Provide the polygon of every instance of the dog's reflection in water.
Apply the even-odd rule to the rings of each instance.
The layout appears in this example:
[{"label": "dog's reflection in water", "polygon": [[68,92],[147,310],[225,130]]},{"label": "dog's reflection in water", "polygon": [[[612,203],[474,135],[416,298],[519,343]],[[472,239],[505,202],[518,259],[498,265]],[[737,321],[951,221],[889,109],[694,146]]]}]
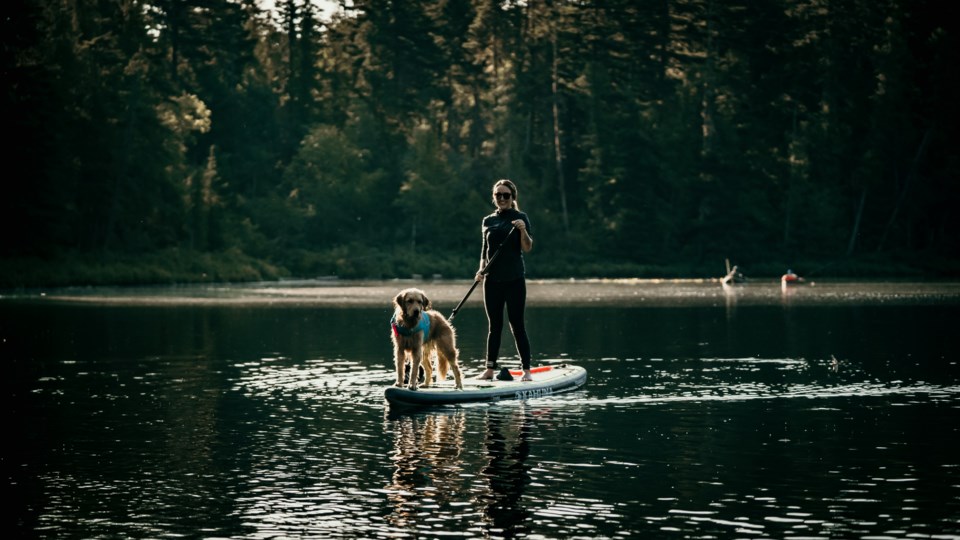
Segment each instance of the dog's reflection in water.
[{"label": "dog's reflection in water", "polygon": [[531,415],[521,403],[515,407],[492,407],[485,409],[458,409],[424,412],[406,415],[386,415],[394,437],[392,459],[394,468],[390,484],[385,488],[394,511],[386,518],[392,526],[405,529],[414,529],[428,521],[460,523],[466,515],[480,517],[477,527],[482,528],[484,534],[510,537],[529,534],[531,511],[523,506],[523,495],[531,480],[527,462],[530,452],[533,427],[530,420]]},{"label": "dog's reflection in water", "polygon": [[469,477],[465,474],[462,456],[464,449],[465,415],[463,410],[452,410],[391,417],[388,412],[388,420],[392,425],[394,448],[391,457],[394,468],[390,485],[386,486],[388,497],[394,507],[393,513],[387,518],[391,525],[402,528],[413,527],[431,517],[432,511],[427,508],[439,508],[440,512],[448,511],[452,503],[456,504],[469,489]]}]

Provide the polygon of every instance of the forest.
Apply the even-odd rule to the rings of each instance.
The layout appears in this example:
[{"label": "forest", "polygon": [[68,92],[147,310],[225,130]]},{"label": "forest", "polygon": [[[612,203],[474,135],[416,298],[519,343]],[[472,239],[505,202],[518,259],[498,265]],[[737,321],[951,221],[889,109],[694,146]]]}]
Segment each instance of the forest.
[{"label": "forest", "polygon": [[481,218],[493,211],[490,188],[501,177],[517,182],[520,208],[529,214],[536,248],[526,256],[528,277],[718,277],[727,259],[749,276],[778,275],[788,268],[811,276],[960,276],[960,163],[956,149],[960,89],[957,20],[928,0],[338,0],[329,12],[310,0],[279,0],[269,7],[253,0],[11,0],[2,19],[6,169],[1,207],[0,287],[261,280],[322,277],[391,279],[418,276],[471,279],[479,264]]}]

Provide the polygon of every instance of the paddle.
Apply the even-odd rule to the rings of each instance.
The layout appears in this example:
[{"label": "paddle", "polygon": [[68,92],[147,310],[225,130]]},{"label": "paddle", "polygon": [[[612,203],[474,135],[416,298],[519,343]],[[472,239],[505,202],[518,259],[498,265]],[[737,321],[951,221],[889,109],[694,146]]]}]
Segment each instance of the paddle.
[{"label": "paddle", "polygon": [[[516,229],[516,226],[513,226],[498,248],[483,267],[479,273],[482,275],[486,275],[489,269],[500,253],[507,241]],[[472,286],[460,302],[453,310],[448,320],[452,322],[460,309],[470,296],[481,280],[475,280]]]}]

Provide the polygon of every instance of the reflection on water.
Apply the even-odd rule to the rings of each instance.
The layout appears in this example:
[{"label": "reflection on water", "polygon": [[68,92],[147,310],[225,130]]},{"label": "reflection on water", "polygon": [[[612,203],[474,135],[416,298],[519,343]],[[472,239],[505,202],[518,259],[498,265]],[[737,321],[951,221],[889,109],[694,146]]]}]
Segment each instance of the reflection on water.
[{"label": "reflection on water", "polygon": [[[953,326],[960,313],[958,303],[817,305],[780,298],[758,306],[740,290],[709,305],[650,308],[636,305],[577,307],[547,305],[530,307],[528,327],[540,362],[561,359],[583,365],[590,374],[587,386],[577,392],[532,400],[404,412],[385,407],[381,392],[390,382],[389,306],[360,308],[286,306],[118,307],[0,303],[0,325],[11,424],[5,456],[16,537],[441,538],[583,537],[960,538],[960,459],[951,442],[960,434],[960,368]],[[480,308],[465,309],[457,320],[464,367],[480,368],[485,324]]]},{"label": "reflection on water", "polygon": [[521,405],[512,416],[508,417],[494,413],[487,416],[487,429],[484,442],[488,457],[488,461],[482,470],[483,477],[489,482],[490,490],[482,499],[484,506],[484,522],[487,527],[484,533],[503,531],[506,536],[519,536],[529,533],[528,523],[532,514],[522,503],[522,496],[531,480],[531,475],[526,462],[530,454],[531,440],[531,426],[525,410]]},{"label": "reflection on water", "polygon": [[[470,530],[485,535],[514,537],[528,533],[531,514],[521,499],[530,480],[527,461],[530,451],[532,431],[531,418],[535,413],[528,412],[522,403],[513,408],[495,408],[455,409],[398,415],[388,418],[387,431],[394,434],[394,450],[392,456],[395,467],[390,484],[384,489],[395,509],[387,521],[400,529],[421,527],[420,533],[441,533],[445,527],[436,528],[441,521],[436,514],[445,511],[462,517],[475,511],[478,515]],[[468,417],[478,423],[481,433],[475,437],[467,435],[468,412],[474,412]],[[467,450],[467,438],[478,441],[480,453],[474,454]],[[455,528],[459,523],[454,522],[449,525]]]},{"label": "reflection on water", "polygon": [[393,508],[387,520],[389,524],[397,528],[415,530],[419,527],[425,531],[432,529],[440,522],[433,509],[449,512],[463,507],[463,494],[470,492],[470,476],[463,466],[464,438],[466,423],[463,411],[453,411],[447,414],[436,414],[420,416],[405,416],[386,422],[385,431],[393,436],[393,449],[390,456],[393,466],[389,484],[384,487],[384,491]]},{"label": "reflection on water", "polygon": [[[744,358],[701,358],[697,359],[644,359],[640,372],[630,376],[647,381],[642,395],[616,395],[603,398],[589,397],[572,397],[565,402],[616,405],[645,403],[763,400],[804,398],[879,397],[899,395],[918,395],[931,402],[954,400],[960,391],[960,385],[931,384],[923,381],[873,381],[858,365],[833,359],[808,360]],[[639,361],[634,359],[617,360],[617,362],[631,363]],[[634,371],[618,365],[619,370]]]}]

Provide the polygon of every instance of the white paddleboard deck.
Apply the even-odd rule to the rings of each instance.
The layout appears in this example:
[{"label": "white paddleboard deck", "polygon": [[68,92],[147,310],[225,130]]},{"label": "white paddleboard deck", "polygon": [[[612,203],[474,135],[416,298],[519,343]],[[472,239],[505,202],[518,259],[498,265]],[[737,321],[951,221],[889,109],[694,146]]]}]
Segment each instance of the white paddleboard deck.
[{"label": "white paddleboard deck", "polygon": [[533,368],[532,381],[520,381],[520,377],[514,373],[514,381],[482,380],[464,376],[462,390],[456,390],[450,373],[446,380],[426,387],[420,386],[416,391],[406,388],[388,387],[383,394],[390,405],[413,406],[424,406],[457,404],[483,402],[493,402],[510,399],[527,399],[549,396],[577,389],[586,383],[586,370],[582,367],[563,364],[537,367]]}]

